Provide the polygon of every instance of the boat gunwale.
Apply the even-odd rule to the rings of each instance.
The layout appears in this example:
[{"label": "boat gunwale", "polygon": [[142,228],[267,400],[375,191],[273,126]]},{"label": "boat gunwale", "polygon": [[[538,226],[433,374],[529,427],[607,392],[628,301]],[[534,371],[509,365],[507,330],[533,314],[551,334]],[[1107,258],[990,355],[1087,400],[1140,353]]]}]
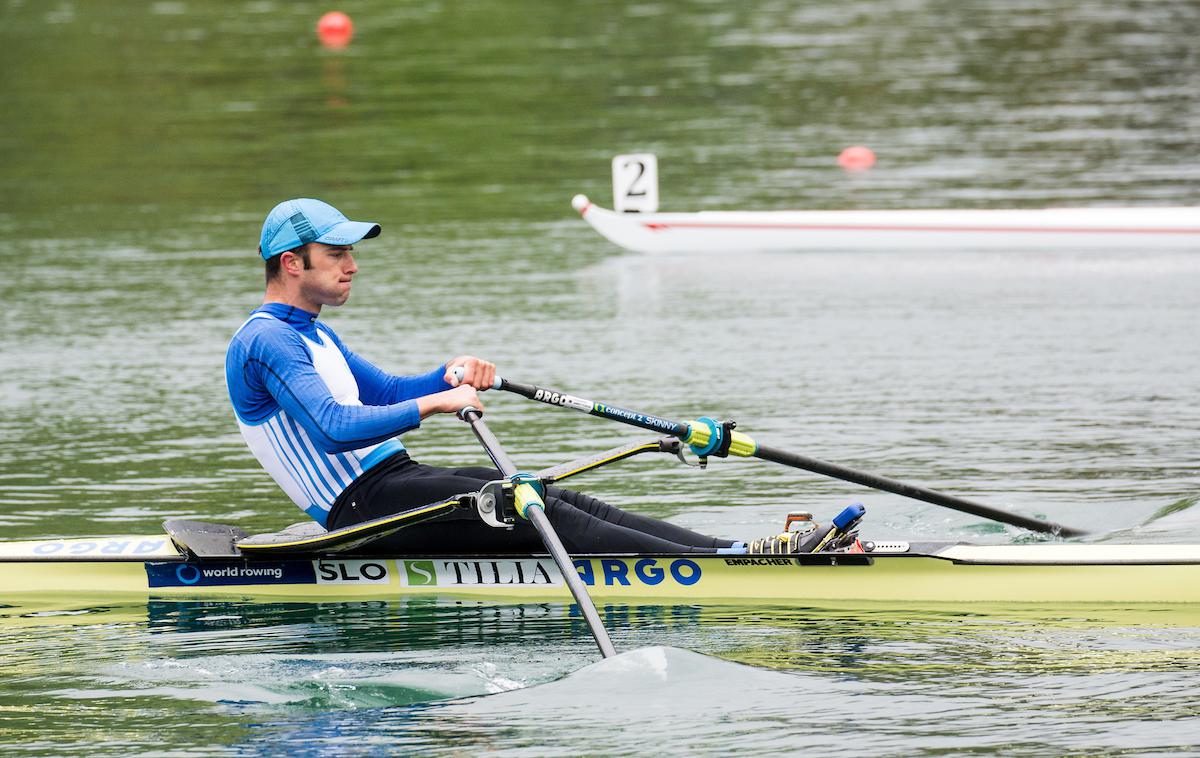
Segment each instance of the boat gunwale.
[{"label": "boat gunwale", "polygon": [[[1200,565],[1200,543],[1136,544],[1049,543],[1036,545],[988,544],[931,541],[909,543],[906,550],[793,554],[705,553],[580,553],[571,555],[574,560],[681,560],[721,561],[734,565],[752,565],[843,566],[864,565],[880,559],[903,558],[912,559],[929,558],[965,566],[1055,566],[1059,567]],[[435,560],[522,560],[547,559],[549,554],[538,552],[506,553],[432,553],[352,552],[272,553],[248,552],[235,556],[203,557],[179,551],[175,555],[95,554],[31,555],[0,554],[0,564],[121,563],[261,564],[294,561],[398,560],[406,561]],[[1128,552],[1170,548],[1171,554],[1158,557],[1127,557],[1095,555],[1105,548]],[[1058,556],[1038,557],[1037,552],[1059,552]],[[1060,555],[1074,552],[1086,552],[1092,554],[1080,556]],[[133,537],[150,540],[158,537]]]}]

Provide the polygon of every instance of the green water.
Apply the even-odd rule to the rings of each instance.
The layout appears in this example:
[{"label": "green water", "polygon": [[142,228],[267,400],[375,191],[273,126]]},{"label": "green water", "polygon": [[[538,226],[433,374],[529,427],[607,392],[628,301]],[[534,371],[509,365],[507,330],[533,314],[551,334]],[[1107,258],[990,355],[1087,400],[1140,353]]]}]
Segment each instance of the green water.
[{"label": "green water", "polygon": [[[0,224],[4,329],[0,333],[0,524],[11,538],[154,531],[165,517],[192,516],[269,530],[301,516],[253,461],[238,435],[222,383],[225,342],[261,296],[261,266],[254,251],[263,214],[282,198],[314,195],[385,229],[363,245],[351,303],[324,316],[356,350],[395,371],[420,371],[463,351],[494,357],[506,375],[678,419],[716,413],[771,444],[1096,531],[1095,540],[1198,542],[1199,255],[1181,252],[882,253],[640,257],[610,246],[569,208],[576,191],[609,205],[609,158],[633,150],[658,154],[663,209],[1010,207],[1077,204],[1194,205],[1198,200],[1200,10],[1187,2],[888,2],[719,4],[715,3],[349,3],[358,34],[345,52],[322,51],[312,31],[325,7],[301,2],[0,2]],[[453,603],[31,605],[0,596],[0,741],[10,753],[302,753],[696,754],[811,746],[816,752],[1069,754],[1189,752],[1200,739],[1193,699],[1199,624],[1181,608],[1154,613],[784,609],[603,609],[619,649],[672,646],[580,672],[597,657],[580,625],[562,606],[483,607]],[[592,474],[579,485],[613,502],[729,537],[766,535],[792,507],[829,517],[849,501],[864,501],[871,536],[1009,542],[1034,538],[960,514],[757,462],[719,461],[707,471],[642,460]],[[488,395],[489,424],[522,466],[542,467],[637,436],[613,424]],[[478,464],[483,455],[463,425],[443,417],[404,437],[416,457],[431,464]],[[856,142],[872,146],[880,164],[867,174],[842,174],[834,157]]]}]

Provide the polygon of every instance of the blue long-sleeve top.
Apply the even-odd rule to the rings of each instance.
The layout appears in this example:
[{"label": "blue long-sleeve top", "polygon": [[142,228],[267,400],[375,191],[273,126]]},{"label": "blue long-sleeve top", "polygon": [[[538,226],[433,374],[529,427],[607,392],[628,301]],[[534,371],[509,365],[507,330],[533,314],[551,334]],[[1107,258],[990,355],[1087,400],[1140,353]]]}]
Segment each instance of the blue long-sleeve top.
[{"label": "blue long-sleeve top", "polygon": [[404,449],[397,436],[420,425],[417,398],[451,388],[444,380],[445,365],[425,374],[406,376],[389,374],[347,348],[330,327],[318,321],[317,314],[279,303],[268,303],[255,310],[233,337],[226,355],[226,382],[242,434],[260,462],[300,507],[324,525],[333,501],[355,478],[380,460]]}]

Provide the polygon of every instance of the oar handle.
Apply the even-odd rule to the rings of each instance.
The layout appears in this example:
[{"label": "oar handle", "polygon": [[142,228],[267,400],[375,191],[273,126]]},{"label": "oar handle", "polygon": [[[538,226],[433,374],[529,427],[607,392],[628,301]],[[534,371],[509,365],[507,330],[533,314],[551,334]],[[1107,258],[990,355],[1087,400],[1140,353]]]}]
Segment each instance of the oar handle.
[{"label": "oar handle", "polygon": [[[457,366],[452,369],[451,373],[457,380],[461,382],[465,375],[465,369],[461,366]],[[498,376],[496,376],[491,387],[493,389],[504,389],[504,380]]]}]

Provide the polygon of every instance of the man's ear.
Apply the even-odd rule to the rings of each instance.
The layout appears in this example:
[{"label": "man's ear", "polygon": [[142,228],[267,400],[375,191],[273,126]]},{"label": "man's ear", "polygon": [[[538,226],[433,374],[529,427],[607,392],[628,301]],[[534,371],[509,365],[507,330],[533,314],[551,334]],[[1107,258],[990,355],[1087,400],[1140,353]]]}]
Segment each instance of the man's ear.
[{"label": "man's ear", "polygon": [[303,263],[300,257],[291,251],[285,251],[281,256],[281,268],[286,274],[293,275],[298,275],[303,268]]}]

